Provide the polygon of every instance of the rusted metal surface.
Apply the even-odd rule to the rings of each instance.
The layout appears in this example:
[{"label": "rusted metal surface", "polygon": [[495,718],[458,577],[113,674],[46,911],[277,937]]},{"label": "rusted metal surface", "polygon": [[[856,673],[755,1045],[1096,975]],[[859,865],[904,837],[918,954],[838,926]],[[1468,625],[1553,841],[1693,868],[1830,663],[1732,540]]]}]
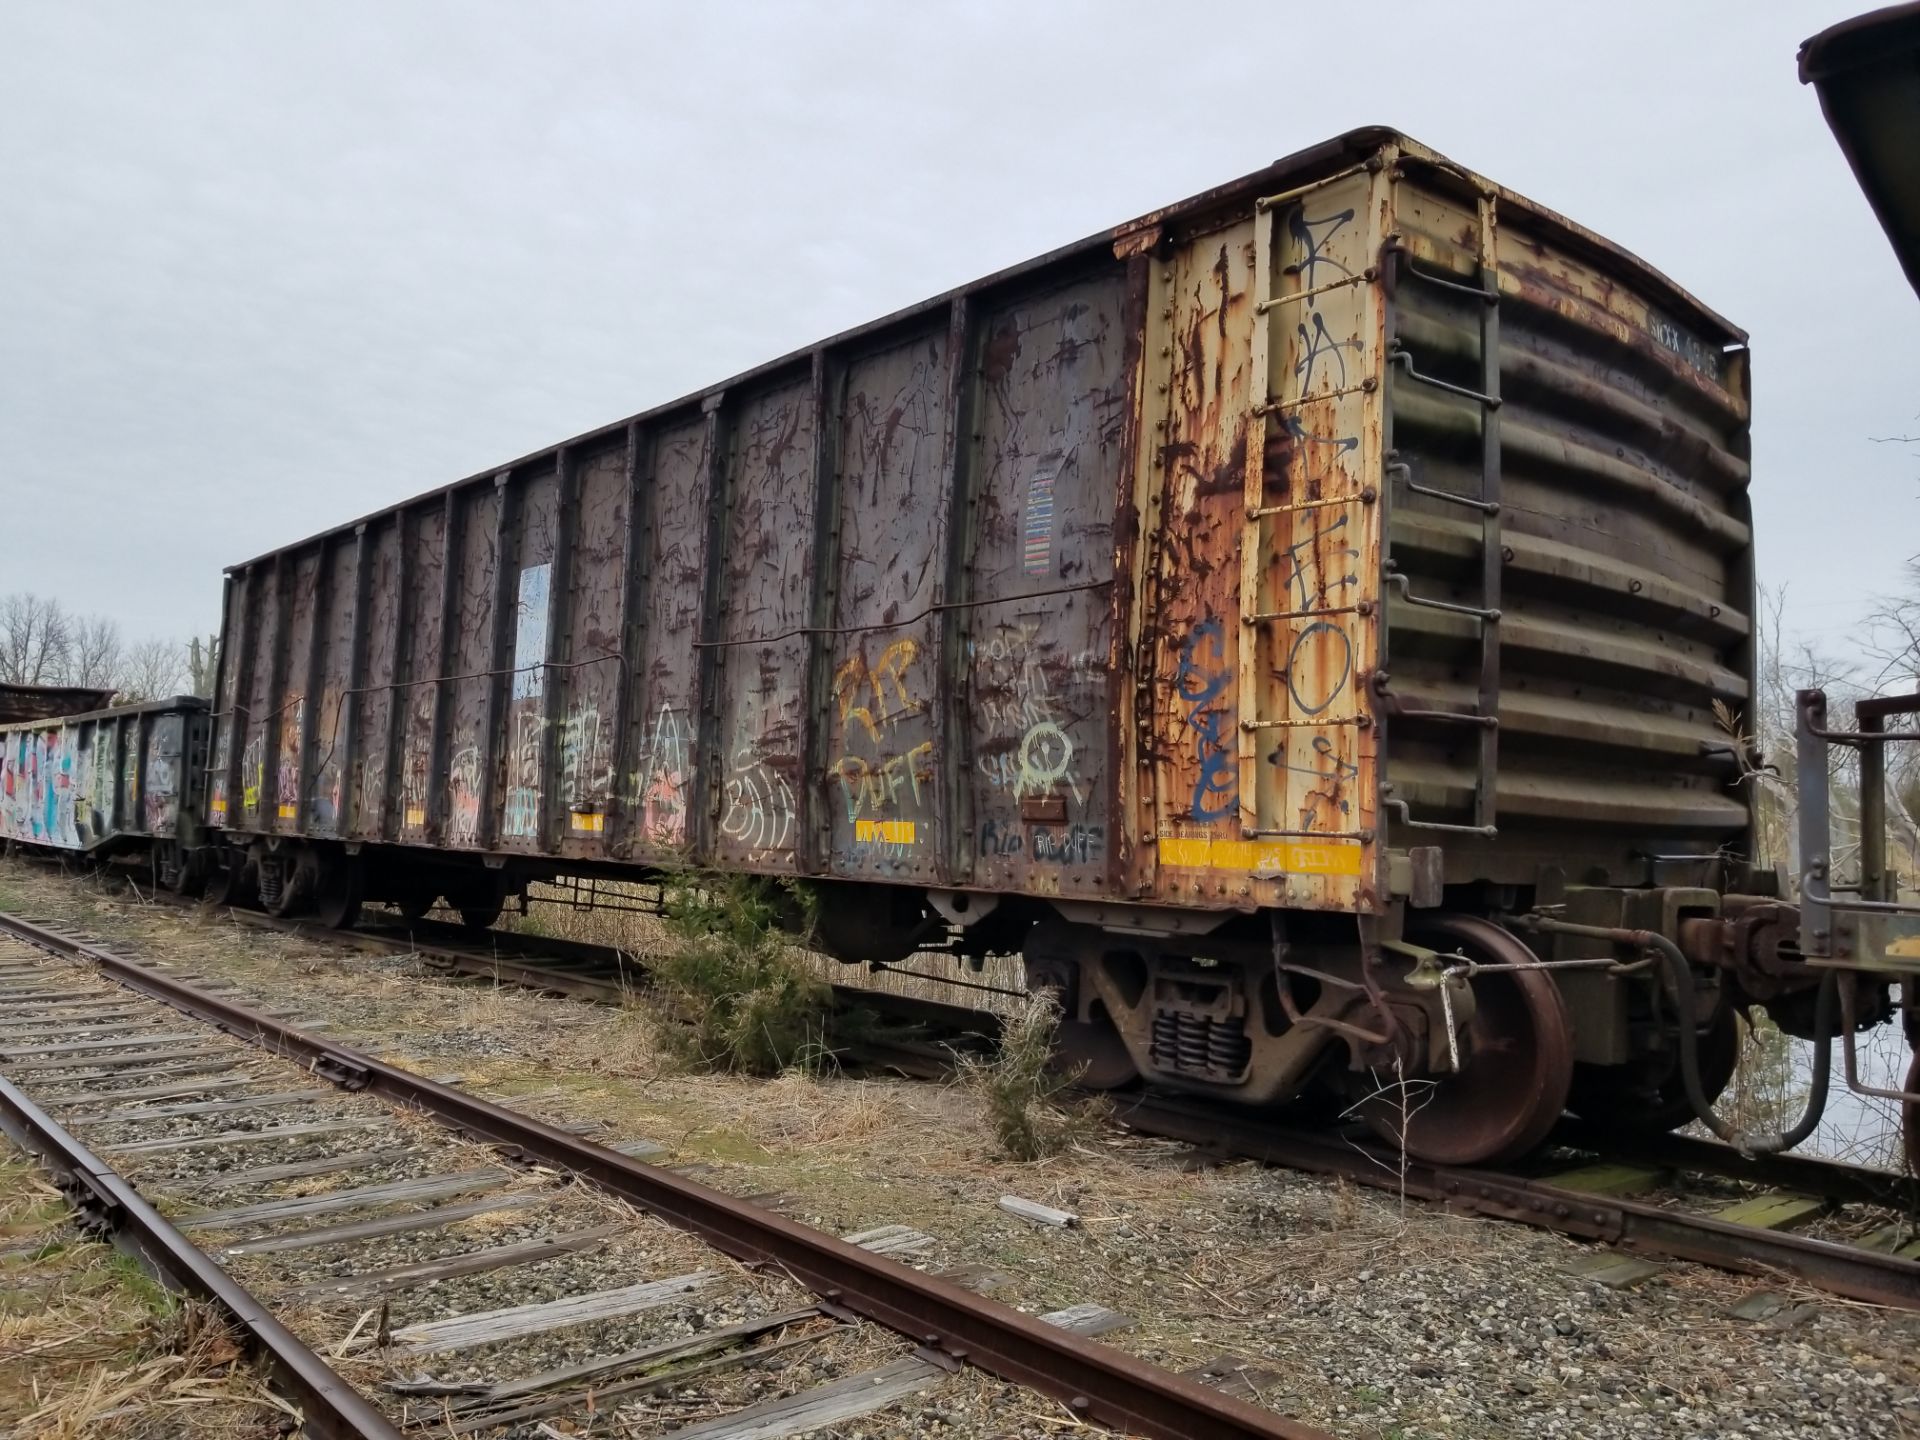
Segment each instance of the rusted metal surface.
[{"label": "rusted metal surface", "polygon": [[0,683],[0,724],[40,721],[95,711],[107,707],[113,697],[113,690],[81,687],[26,685]]},{"label": "rusted metal surface", "polygon": [[0,928],[53,951],[89,961],[110,978],[301,1064],[339,1085],[419,1108],[476,1139],[511,1148],[532,1161],[570,1172],[701,1237],[737,1259],[776,1265],[819,1294],[949,1356],[1063,1401],[1075,1415],[1134,1434],[1177,1440],[1325,1440],[1325,1433],[1222,1394],[1119,1351],[1042,1323],[1031,1316],[665,1169],[645,1164],[459,1090],[444,1086],[281,1022],[104,949],[2,914]]},{"label": "rusted metal surface", "polygon": [[41,1158],[76,1202],[88,1224],[105,1231],[171,1285],[214,1303],[227,1318],[251,1350],[265,1360],[278,1388],[299,1406],[304,1432],[328,1440],[399,1440],[400,1433],[373,1405],[268,1312],[266,1308],[140,1196],[134,1188],[9,1081],[0,1076],[0,1126],[23,1147]]},{"label": "rusted metal surface", "polygon": [[733,380],[239,568],[231,575],[211,817],[236,831],[382,840],[533,863],[686,865],[1234,911],[1266,906],[1376,913],[1420,878],[1429,904],[1443,881],[1537,883],[1543,868],[1644,884],[1648,850],[1706,857],[1745,840],[1713,702],[1744,711],[1752,672],[1744,337],[1630,255],[1388,131],[1366,131]]},{"label": "rusted metal surface", "polygon": [[138,842],[176,838],[196,829],[208,709],[205,700],[177,697],[48,721],[0,726],[0,840],[104,855]]},{"label": "rusted metal surface", "polygon": [[[1406,358],[1385,376],[1395,468],[1387,475],[1391,558],[1407,583],[1388,597],[1388,774],[1393,802],[1388,832],[1396,847],[1442,845],[1445,880],[1538,884],[1546,867],[1593,884],[1710,883],[1715,854],[1746,854],[1749,817],[1716,703],[1737,717],[1751,711],[1753,587],[1744,337],[1699,312],[1689,317],[1647,280],[1573,237],[1557,238],[1532,206],[1428,156],[1407,158],[1392,204],[1393,341]],[[1497,296],[1498,405],[1483,402],[1486,296]],[[1466,503],[1483,495],[1482,448],[1496,425],[1499,462],[1496,522]],[[1480,729],[1487,635],[1497,635],[1497,732]],[[1498,546],[1498,621],[1477,621],[1488,544]],[[1483,791],[1497,816],[1496,835],[1419,827],[1474,827]]]}]

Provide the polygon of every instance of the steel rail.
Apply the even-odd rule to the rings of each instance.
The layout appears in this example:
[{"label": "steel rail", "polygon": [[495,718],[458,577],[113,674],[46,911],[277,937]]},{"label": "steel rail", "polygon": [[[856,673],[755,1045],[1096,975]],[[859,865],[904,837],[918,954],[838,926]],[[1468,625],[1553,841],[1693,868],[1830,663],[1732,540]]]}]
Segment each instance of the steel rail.
[{"label": "steel rail", "polygon": [[679,1175],[606,1149],[521,1114],[390,1065],[148,968],[99,945],[2,914],[0,928],[53,953],[87,961],[116,982],[297,1063],[343,1087],[418,1107],[455,1129],[535,1162],[568,1171],[688,1231],[743,1262],[777,1265],[824,1299],[872,1319],[934,1351],[1062,1401],[1074,1416],[1159,1440],[1328,1440],[1326,1433],[1216,1391],[1108,1346],[1076,1336],[1011,1308]]},{"label": "steel rail", "polygon": [[1144,1097],[1115,1106],[1114,1118],[1136,1130],[1290,1168],[1328,1175],[1438,1203],[1451,1210],[1505,1219],[1619,1247],[1751,1274],[1785,1273],[1836,1295],[1902,1309],[1920,1309],[1920,1261],[1790,1233],[1770,1231],[1635,1201],[1559,1188],[1549,1183],[1480,1170],[1434,1166],[1333,1134],[1298,1131],[1158,1097]]},{"label": "steel rail", "polygon": [[267,1362],[277,1388],[301,1410],[306,1433],[332,1440],[400,1440],[400,1431],[369,1401],[269,1313],[258,1300],[180,1232],[127,1182],[6,1078],[0,1076],[0,1127],[21,1147],[39,1156],[73,1200],[89,1227],[103,1229],[168,1284],[215,1304],[239,1331],[247,1347]]}]

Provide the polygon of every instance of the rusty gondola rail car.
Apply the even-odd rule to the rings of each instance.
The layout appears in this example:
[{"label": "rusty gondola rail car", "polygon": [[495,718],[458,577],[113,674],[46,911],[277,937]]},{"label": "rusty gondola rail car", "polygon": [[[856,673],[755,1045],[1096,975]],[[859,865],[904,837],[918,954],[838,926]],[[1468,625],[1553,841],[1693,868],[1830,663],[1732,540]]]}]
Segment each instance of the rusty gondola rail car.
[{"label": "rusty gondola rail car", "polygon": [[[1712,1101],[1734,1003],[1767,1003],[1798,1033],[1833,1033],[1778,874],[1757,863],[1745,741],[1755,673],[1747,336],[1657,271],[1599,236],[1390,130],[1370,128],[675,401],[230,569],[205,816],[215,893],[349,925],[364,894],[418,914],[442,897],[478,926],[536,881],[701,869],[803,879],[820,894],[818,939],[845,960],[897,959],[952,924],[963,952],[1023,951],[1030,981],[1063,997],[1062,1045],[1097,1084],[1150,1083],[1256,1105],[1327,1085],[1364,1098],[1378,1069],[1441,1082],[1407,1139],[1435,1163],[1484,1162],[1538,1143],[1564,1106],[1661,1129]],[[1842,999],[1867,1019],[1891,1010],[1885,957],[1854,955]]]}]

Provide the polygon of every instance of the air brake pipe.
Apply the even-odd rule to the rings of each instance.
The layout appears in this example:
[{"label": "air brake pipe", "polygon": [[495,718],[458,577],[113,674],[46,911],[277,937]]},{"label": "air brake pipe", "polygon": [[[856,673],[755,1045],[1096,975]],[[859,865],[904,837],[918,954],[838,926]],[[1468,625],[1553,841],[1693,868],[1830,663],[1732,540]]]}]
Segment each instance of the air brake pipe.
[{"label": "air brake pipe", "polygon": [[1829,1090],[1837,972],[1827,971],[1817,995],[1814,1023],[1814,1051],[1806,1109],[1799,1120],[1785,1132],[1748,1136],[1719,1118],[1700,1081],[1692,972],[1686,959],[1672,939],[1653,931],[1585,925],[1534,915],[1516,917],[1514,923],[1525,929],[1610,941],[1651,952],[1659,958],[1683,1022],[1677,1027],[1681,1077],[1687,1098],[1701,1122],[1718,1138],[1745,1154],[1772,1154],[1792,1149],[1811,1135],[1823,1116]]}]

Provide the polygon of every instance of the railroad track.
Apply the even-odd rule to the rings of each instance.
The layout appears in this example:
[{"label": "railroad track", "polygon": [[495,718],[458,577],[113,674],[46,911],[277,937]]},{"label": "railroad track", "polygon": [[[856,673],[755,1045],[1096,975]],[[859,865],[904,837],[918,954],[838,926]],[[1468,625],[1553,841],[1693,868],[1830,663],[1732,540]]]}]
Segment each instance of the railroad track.
[{"label": "railroad track", "polygon": [[[1700,1263],[1744,1273],[1779,1276],[1856,1300],[1920,1310],[1920,1181],[1911,1176],[1804,1156],[1743,1156],[1724,1144],[1675,1134],[1634,1134],[1567,1119],[1525,1167],[1494,1172],[1405,1163],[1364,1128],[1305,1130],[1158,1095],[1122,1099],[1115,1118],[1132,1128],[1233,1156],[1331,1176],[1445,1205],[1449,1209],[1553,1230],[1611,1247],[1590,1257],[1592,1272],[1610,1283],[1635,1283],[1659,1271],[1654,1257]],[[236,917],[338,943],[416,952],[431,965],[585,999],[627,1000],[644,981],[643,957],[580,942],[491,935],[480,941],[458,927],[431,922],[342,933],[238,911]],[[947,1037],[997,1033],[991,1013],[836,986],[840,1006],[896,1002],[895,1018]],[[911,1075],[943,1074],[951,1060],[941,1043],[929,1037],[877,1058]]]},{"label": "railroad track", "polygon": [[[1121,1097],[1115,1118],[1141,1133],[1182,1140],[1227,1156],[1309,1171],[1433,1202],[1459,1212],[1515,1221],[1610,1246],[1591,1257],[1594,1273],[1608,1283],[1635,1283],[1656,1272],[1655,1258],[1692,1261],[1751,1275],[1775,1275],[1852,1299],[1920,1310],[1920,1182],[1910,1176],[1803,1156],[1744,1156],[1719,1142],[1675,1135],[1633,1135],[1568,1118],[1524,1168],[1487,1171],[1405,1163],[1363,1127],[1302,1129],[1152,1093]],[[231,912],[245,924],[268,925],[331,943],[381,950],[412,950],[431,966],[579,998],[630,999],[645,977],[644,957],[584,943],[490,932],[481,940],[460,927],[430,922],[339,932],[250,912]],[[996,1018],[987,1012],[844,986],[834,996],[844,1009],[880,1001],[901,1024],[924,1026],[924,1037],[876,1050],[871,1060],[912,1076],[948,1073],[951,1055],[938,1038],[996,1034]]]},{"label": "railroad track", "polygon": [[[1236,1397],[1232,1375],[1183,1378],[1090,1339],[1127,1321],[1093,1302],[1036,1318],[972,1292],[966,1274],[927,1271],[939,1241],[901,1225],[839,1238],[623,1152],[357,1053],[150,962],[78,936],[0,915],[0,1108],[9,1131],[63,1177],[86,1211],[173,1281],[213,1299],[266,1358],[315,1435],[488,1435],[649,1402],[647,1424],[693,1440],[784,1436],[877,1413],[931,1390],[966,1365],[1060,1401],[1062,1422],[1091,1421],[1134,1435],[1318,1438],[1320,1433]],[[782,1368],[803,1361],[812,1383],[785,1382]],[[659,1409],[668,1393],[688,1398],[679,1415]]]},{"label": "railroad track", "polygon": [[[1407,1164],[1362,1127],[1304,1129],[1160,1095],[1121,1096],[1115,1119],[1140,1132],[1185,1141],[1215,1153],[1339,1178],[1477,1215],[1556,1231],[1601,1246],[1578,1262],[1605,1283],[1633,1284],[1658,1272],[1662,1260],[1688,1261],[1759,1276],[1775,1276],[1853,1299],[1920,1310],[1920,1182],[1909,1176],[1805,1156],[1744,1157],[1721,1143],[1678,1135],[1613,1132],[1568,1118],[1527,1165],[1496,1171]],[[410,951],[437,968],[583,999],[627,1001],[644,984],[644,957],[580,942],[491,933],[483,937],[432,921],[341,932],[236,910],[237,920],[379,952]],[[915,1077],[945,1073],[952,1059],[936,1036],[981,1036],[998,1024],[989,1013],[841,986],[837,1003],[900,1002],[894,1017],[926,1027],[922,1036],[873,1059]]]}]

